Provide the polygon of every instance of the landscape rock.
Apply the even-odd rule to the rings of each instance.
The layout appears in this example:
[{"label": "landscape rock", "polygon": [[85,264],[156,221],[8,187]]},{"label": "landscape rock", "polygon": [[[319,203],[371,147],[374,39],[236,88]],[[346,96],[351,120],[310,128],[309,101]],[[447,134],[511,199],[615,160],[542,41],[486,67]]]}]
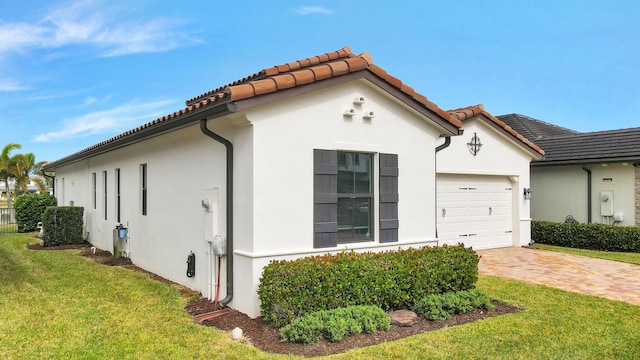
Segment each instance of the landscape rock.
[{"label": "landscape rock", "polygon": [[387,313],[391,320],[391,325],[396,325],[402,327],[410,327],[415,325],[418,321],[418,315],[412,311],[406,310],[398,310]]}]

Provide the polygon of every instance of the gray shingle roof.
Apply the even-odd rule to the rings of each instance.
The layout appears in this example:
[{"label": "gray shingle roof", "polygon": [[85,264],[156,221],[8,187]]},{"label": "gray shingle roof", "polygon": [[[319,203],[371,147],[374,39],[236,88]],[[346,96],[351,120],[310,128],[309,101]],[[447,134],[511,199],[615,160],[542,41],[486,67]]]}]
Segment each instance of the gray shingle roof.
[{"label": "gray shingle roof", "polygon": [[579,132],[573,130],[548,123],[543,121],[518,114],[510,114],[506,115],[496,116],[510,126],[515,130],[530,140],[536,143],[538,139],[560,136],[565,136],[579,134]]},{"label": "gray shingle roof", "polygon": [[516,114],[497,116],[521,134],[537,144],[545,151],[545,158],[531,163],[535,165],[566,163],[582,164],[587,163],[616,162],[640,162],[640,128],[633,128],[583,133],[561,127],[528,117]]}]

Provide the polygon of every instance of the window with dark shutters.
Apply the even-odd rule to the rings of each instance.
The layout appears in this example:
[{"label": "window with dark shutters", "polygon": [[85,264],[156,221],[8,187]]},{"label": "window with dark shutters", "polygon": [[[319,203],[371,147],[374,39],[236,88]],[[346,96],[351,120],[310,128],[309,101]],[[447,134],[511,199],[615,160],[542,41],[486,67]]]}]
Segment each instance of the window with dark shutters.
[{"label": "window with dark shutters", "polygon": [[398,230],[399,226],[398,213],[398,202],[399,198],[398,191],[398,154],[380,154],[379,159],[380,172],[379,176],[380,182],[379,187],[380,191],[379,208],[380,229],[379,234],[379,243],[398,242]]},{"label": "window with dark shutters", "polygon": [[337,212],[337,176],[338,172],[337,155],[337,151],[314,149],[314,248],[331,247],[337,246],[337,235],[338,231]]},{"label": "window with dark shutters", "polygon": [[[371,172],[363,170],[371,163],[371,155],[358,153],[348,153],[329,150],[314,149],[314,248],[331,247],[336,247],[338,243],[358,241],[371,241],[371,227],[373,204],[373,198],[362,195],[367,193],[363,188],[373,188]],[[379,154],[380,169],[379,180],[379,216],[380,224],[379,243],[398,242],[398,154]],[[353,173],[353,190],[349,191],[339,189],[340,185],[345,188],[349,186],[349,168]],[[356,205],[339,205],[340,198],[344,203],[350,200]],[[368,218],[369,226],[366,219],[361,219],[365,214]],[[363,233],[359,228],[366,228]],[[365,185],[365,177],[369,179]],[[344,160],[351,157],[352,161]],[[340,175],[340,165],[343,169]],[[340,160],[341,155],[344,159]]]}]

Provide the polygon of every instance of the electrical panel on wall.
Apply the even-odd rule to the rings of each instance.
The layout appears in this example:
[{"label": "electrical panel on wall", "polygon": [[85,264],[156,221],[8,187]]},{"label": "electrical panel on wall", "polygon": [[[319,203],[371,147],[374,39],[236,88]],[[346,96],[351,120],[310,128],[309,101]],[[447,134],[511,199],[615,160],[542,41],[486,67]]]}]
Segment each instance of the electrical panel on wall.
[{"label": "electrical panel on wall", "polygon": [[600,200],[601,216],[613,216],[614,212],[614,204],[613,191],[611,190],[605,190],[600,192]]}]

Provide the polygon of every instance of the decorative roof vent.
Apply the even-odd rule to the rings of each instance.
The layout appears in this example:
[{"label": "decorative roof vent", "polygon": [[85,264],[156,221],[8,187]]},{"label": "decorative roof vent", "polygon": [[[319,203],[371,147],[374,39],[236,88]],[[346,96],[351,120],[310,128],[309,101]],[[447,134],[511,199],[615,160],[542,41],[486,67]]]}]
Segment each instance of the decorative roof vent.
[{"label": "decorative roof vent", "polygon": [[355,109],[351,108],[348,108],[343,112],[343,116],[353,117],[355,114]]}]

